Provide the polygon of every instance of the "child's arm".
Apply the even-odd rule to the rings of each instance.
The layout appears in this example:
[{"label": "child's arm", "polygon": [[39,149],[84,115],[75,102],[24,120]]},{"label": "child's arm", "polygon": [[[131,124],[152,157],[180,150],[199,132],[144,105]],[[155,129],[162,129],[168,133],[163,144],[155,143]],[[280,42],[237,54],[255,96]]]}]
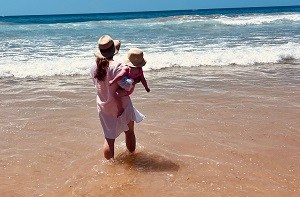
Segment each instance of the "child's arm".
[{"label": "child's arm", "polygon": [[147,84],[147,82],[144,76],[144,74],[142,74],[140,80],[141,78],[141,83],[142,83],[144,87],[147,92],[150,92],[150,90]]},{"label": "child's arm", "polygon": [[127,69],[129,68],[125,67],[115,76],[115,78],[109,81],[109,85],[111,85],[116,82],[120,80],[126,75],[127,71]]}]

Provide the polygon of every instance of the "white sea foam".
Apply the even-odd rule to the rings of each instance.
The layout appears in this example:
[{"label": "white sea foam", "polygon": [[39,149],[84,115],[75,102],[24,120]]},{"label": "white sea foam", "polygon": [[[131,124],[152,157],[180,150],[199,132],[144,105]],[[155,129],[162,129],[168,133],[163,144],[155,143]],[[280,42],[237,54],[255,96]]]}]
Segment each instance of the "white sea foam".
[{"label": "white sea foam", "polygon": [[258,63],[277,63],[285,59],[300,59],[300,45],[293,43],[290,43],[279,46],[270,46],[250,47],[242,46],[233,48],[221,49],[210,49],[204,51],[184,52],[175,51],[170,52],[158,53],[153,53],[147,54],[147,58],[148,62],[145,69],[159,69],[167,67],[180,66],[188,67],[193,66],[211,65],[214,66],[225,66],[231,64],[248,65],[252,65]]},{"label": "white sea foam", "polygon": [[[185,49],[176,48],[176,50],[172,50],[161,52],[155,52],[155,49],[145,49],[145,58],[148,60],[144,70],[155,70],[169,67],[180,66],[186,67],[207,65],[216,66],[225,66],[230,64],[251,65],[258,63],[276,63],[286,59],[300,59],[300,45],[295,43],[288,43],[278,46],[269,46],[265,45],[257,47],[240,46],[232,48],[214,48],[203,50],[198,50],[188,51]],[[10,61],[6,58],[6,62],[1,62],[0,71],[0,76],[2,77],[13,76],[22,78],[25,77],[35,77],[61,75],[88,75],[92,64],[94,64],[94,58],[91,53],[84,52],[86,57],[59,57],[30,59],[27,61]],[[126,53],[122,52],[114,58],[118,61],[122,61]]]},{"label": "white sea foam", "polygon": [[281,15],[258,15],[244,16],[232,17],[226,16],[222,16],[213,20],[222,23],[220,24],[231,25],[258,25],[263,24],[272,23],[280,21],[287,21],[296,22],[300,22],[300,14],[285,14]]},{"label": "white sea foam", "polygon": [[191,23],[197,22],[201,24],[204,23],[220,24],[233,26],[256,25],[265,24],[288,21],[291,22],[300,22],[300,14],[296,13],[288,14],[283,14],[285,13],[281,14],[265,14],[243,15],[237,15],[231,16],[221,15],[199,16],[200,15],[184,16],[179,16],[162,18],[158,19],[151,23],[152,25],[156,24],[158,25],[163,23],[164,24],[179,24],[193,22]]},{"label": "white sea foam", "polygon": [[18,78],[33,77],[51,76],[60,75],[85,75],[89,74],[90,66],[94,63],[93,58],[89,59],[67,58],[59,58],[55,59],[51,59],[49,60],[45,59],[41,59],[31,60],[26,62],[17,62],[13,63],[11,62],[5,65],[0,65],[0,77],[8,77],[13,76]]}]

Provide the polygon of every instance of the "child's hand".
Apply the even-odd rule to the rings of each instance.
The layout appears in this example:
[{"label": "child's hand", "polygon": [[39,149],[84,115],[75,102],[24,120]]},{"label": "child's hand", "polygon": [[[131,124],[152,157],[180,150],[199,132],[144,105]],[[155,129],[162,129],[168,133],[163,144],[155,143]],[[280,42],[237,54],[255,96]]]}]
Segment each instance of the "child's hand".
[{"label": "child's hand", "polygon": [[113,80],[110,80],[109,83],[109,85],[112,85],[113,84]]}]

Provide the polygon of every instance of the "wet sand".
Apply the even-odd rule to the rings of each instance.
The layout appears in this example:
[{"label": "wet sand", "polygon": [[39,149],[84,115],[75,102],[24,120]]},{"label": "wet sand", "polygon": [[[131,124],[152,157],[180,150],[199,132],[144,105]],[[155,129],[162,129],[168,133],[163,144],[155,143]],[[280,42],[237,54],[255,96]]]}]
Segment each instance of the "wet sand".
[{"label": "wet sand", "polygon": [[225,68],[218,67],[171,68],[158,71],[151,71],[146,74],[151,92],[147,94],[140,84],[132,96],[133,103],[147,118],[136,126],[137,149],[135,154],[129,154],[126,150],[123,134],[116,141],[116,155],[115,162],[104,161],[102,154],[103,135],[97,115],[95,101],[95,90],[88,76],[49,77],[34,79],[22,79],[8,78],[0,79],[1,88],[0,141],[0,196],[152,196],[156,194],[162,196],[300,196],[300,110],[299,64],[284,64],[280,65],[258,65],[251,67],[233,65]]}]

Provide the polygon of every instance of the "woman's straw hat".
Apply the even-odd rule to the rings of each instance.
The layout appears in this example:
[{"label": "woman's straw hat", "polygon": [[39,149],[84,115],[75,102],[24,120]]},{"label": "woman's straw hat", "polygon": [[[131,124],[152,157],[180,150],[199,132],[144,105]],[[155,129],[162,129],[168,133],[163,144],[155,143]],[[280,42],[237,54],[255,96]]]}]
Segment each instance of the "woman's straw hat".
[{"label": "woman's straw hat", "polygon": [[116,54],[118,53],[120,47],[120,43],[121,44],[119,40],[114,40],[108,35],[104,35],[100,37],[98,41],[98,45],[99,51],[95,53],[95,56],[99,58],[108,58],[112,57]]},{"label": "woman's straw hat", "polygon": [[127,66],[136,67],[143,67],[146,63],[146,61],[143,56],[143,51],[141,49],[137,48],[134,48],[130,49],[127,53],[127,59],[125,60],[125,64],[129,65]]}]

